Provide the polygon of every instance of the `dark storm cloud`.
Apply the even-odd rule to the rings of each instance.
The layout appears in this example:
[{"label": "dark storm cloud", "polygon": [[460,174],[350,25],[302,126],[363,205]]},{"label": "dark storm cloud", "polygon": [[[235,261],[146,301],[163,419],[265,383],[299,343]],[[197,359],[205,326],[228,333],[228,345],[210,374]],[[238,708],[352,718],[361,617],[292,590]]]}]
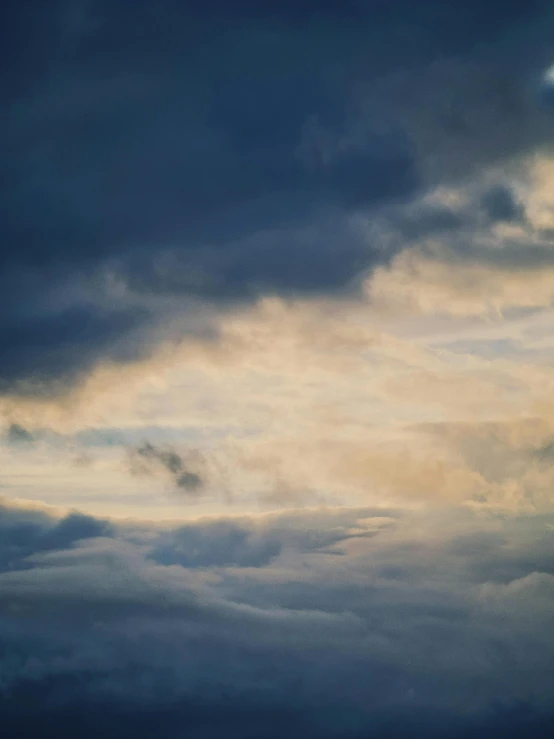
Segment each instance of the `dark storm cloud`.
[{"label": "dark storm cloud", "polygon": [[122,338],[131,335],[147,316],[146,311],[116,311],[100,306],[80,306],[57,312],[52,315],[3,315],[0,320],[0,393],[12,390],[17,384],[21,391],[30,394],[40,394],[65,387],[67,383],[77,379],[81,370],[93,367],[100,357],[106,360],[121,361],[136,359],[144,354],[144,348],[137,344],[131,345]]},{"label": "dark storm cloud", "polygon": [[[448,265],[454,276],[457,269],[472,266],[522,274],[552,267],[554,260],[551,229],[537,228],[528,217],[525,204],[518,196],[514,186],[500,178],[496,184],[483,187],[482,183],[472,182],[453,191],[461,202],[441,202],[428,197],[413,201],[407,206],[384,209],[372,226],[373,238],[382,240],[391,257],[410,248],[415,258],[424,257],[432,261]],[[517,227],[509,234],[499,233],[498,226],[507,224]]]},{"label": "dark storm cloud", "polygon": [[26,558],[34,553],[68,548],[78,541],[93,538],[110,536],[114,531],[108,522],[80,513],[71,513],[59,520],[55,520],[37,511],[27,511],[3,505],[0,499],[0,570],[11,569],[20,565]]},{"label": "dark storm cloud", "polygon": [[[531,267],[539,252],[548,258],[548,247],[546,238],[543,245],[537,242],[535,229],[527,223],[524,204],[519,200],[512,186],[506,182],[498,182],[490,187],[472,183],[465,187],[460,187],[457,193],[464,201],[451,203],[430,200],[425,198],[413,201],[408,205],[383,210],[382,229],[387,238],[392,239],[391,254],[413,245],[424,246],[427,240],[439,240],[446,252],[449,248],[461,255],[486,262],[495,254],[499,266],[505,259],[508,264],[514,257],[523,267],[527,262]],[[535,240],[534,248],[520,241],[511,244],[507,238],[492,251],[486,242],[491,236],[492,230],[498,223],[511,223],[519,225],[527,234],[530,241]],[[506,245],[506,249],[498,248]]]},{"label": "dark storm cloud", "polygon": [[[155,739],[172,739],[183,736],[193,739],[281,739],[286,735],[296,739],[380,739],[393,736],[403,739],[463,739],[468,736],[483,739],[500,736],[509,739],[550,739],[554,725],[554,716],[549,712],[535,712],[524,703],[500,705],[482,719],[471,719],[466,716],[444,713],[431,717],[418,710],[406,711],[393,716],[375,713],[364,722],[357,721],[358,717],[327,706],[299,707],[291,700],[289,705],[276,705],[253,699],[246,703],[223,697],[216,701],[170,703],[163,707],[147,707],[109,701],[78,699],[69,706],[49,705],[49,698],[60,686],[53,681],[46,685],[26,684],[17,689],[10,699],[0,703],[0,712],[5,729],[14,735],[28,737],[41,736],[54,739],[78,735],[84,739]],[[361,722],[362,728],[349,728]],[[29,712],[28,705],[33,704],[34,710]]]},{"label": "dark storm cloud", "polygon": [[[76,514],[57,521],[42,512],[3,507],[0,548],[18,547],[18,555],[0,576],[0,722],[23,736],[45,735],[39,724],[58,738],[78,729],[82,736],[122,736],[275,737],[284,735],[358,739],[369,736],[544,736],[551,723],[552,663],[551,619],[554,612],[554,578],[546,572],[536,544],[551,535],[552,517],[489,520],[460,513],[454,519],[403,513],[390,528],[377,525],[391,519],[371,509],[304,512],[253,519],[192,522],[170,530],[165,526],[113,525]],[[357,545],[342,557],[325,554],[338,541]],[[362,529],[375,535],[356,538]]]},{"label": "dark storm cloud", "polygon": [[[548,115],[521,91],[543,57],[551,22],[546,2],[460,3],[453,0],[316,2],[172,1],[151,2],[34,0],[24,3],[11,0],[2,4],[2,138],[5,144],[1,203],[0,392],[62,387],[101,360],[124,361],[141,356],[158,338],[137,336],[137,329],[159,323],[161,308],[151,296],[197,296],[218,302],[251,299],[267,292],[300,293],[343,290],[362,271],[388,257],[353,226],[350,217],[411,196],[431,182],[462,175],[490,160],[511,156],[540,143],[552,135]],[[106,284],[112,275],[128,286],[127,298],[116,303]],[[94,297],[86,302],[71,285],[94,285]],[[492,210],[506,214],[506,204],[497,200]]]},{"label": "dark storm cloud", "polygon": [[482,206],[490,220],[494,222],[511,222],[521,220],[524,214],[524,210],[521,204],[517,200],[509,187],[499,185],[492,188],[485,193],[482,199]]}]

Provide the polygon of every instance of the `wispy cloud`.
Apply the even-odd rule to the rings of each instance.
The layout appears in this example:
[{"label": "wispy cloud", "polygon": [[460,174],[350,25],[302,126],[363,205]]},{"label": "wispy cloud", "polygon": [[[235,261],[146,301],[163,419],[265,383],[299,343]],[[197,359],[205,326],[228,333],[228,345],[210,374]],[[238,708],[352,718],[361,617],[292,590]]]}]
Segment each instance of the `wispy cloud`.
[{"label": "wispy cloud", "polygon": [[193,471],[193,468],[200,469],[203,463],[200,453],[189,453],[184,456],[169,448],[158,448],[148,441],[130,451],[130,463],[132,473],[137,475],[146,474],[166,473],[170,478],[174,486],[189,496],[193,497],[200,494],[204,485],[204,481],[198,471]]}]

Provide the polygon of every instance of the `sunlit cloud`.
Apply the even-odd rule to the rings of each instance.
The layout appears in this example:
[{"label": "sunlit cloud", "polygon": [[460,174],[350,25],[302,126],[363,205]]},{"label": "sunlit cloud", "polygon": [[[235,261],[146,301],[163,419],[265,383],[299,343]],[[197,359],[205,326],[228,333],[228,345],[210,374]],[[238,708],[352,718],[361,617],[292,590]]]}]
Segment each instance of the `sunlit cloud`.
[{"label": "sunlit cloud", "polygon": [[7,37],[0,123],[6,150],[0,229],[0,724],[9,736],[151,737],[357,739],[364,737],[550,737],[552,733],[552,619],[554,612],[554,207],[552,9],[545,0],[505,4],[447,0],[373,2],[169,0],[127,7],[120,0],[9,2],[0,11]]}]

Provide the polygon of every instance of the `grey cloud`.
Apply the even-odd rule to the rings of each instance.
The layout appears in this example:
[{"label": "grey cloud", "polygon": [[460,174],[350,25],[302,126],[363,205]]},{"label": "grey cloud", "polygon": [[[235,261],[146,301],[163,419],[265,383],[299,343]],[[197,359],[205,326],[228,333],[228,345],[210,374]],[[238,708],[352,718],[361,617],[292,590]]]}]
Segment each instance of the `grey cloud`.
[{"label": "grey cloud", "polygon": [[535,450],[537,457],[542,461],[548,464],[550,464],[554,458],[554,440],[548,440],[547,442]]},{"label": "grey cloud", "polygon": [[151,554],[153,559],[162,564],[179,564],[186,567],[261,567],[267,565],[281,553],[283,545],[282,540],[264,531],[258,531],[246,522],[241,525],[230,521],[228,522],[219,522],[202,526],[192,525],[183,527],[175,531],[157,543]]},{"label": "grey cloud", "polygon": [[545,70],[538,85],[538,96],[543,105],[551,109],[554,105],[554,81],[552,73],[553,67],[550,67],[546,70]]},{"label": "grey cloud", "polygon": [[26,444],[33,443],[35,439],[32,433],[22,425],[17,423],[12,423],[8,428],[5,435],[8,442],[14,444]]},{"label": "grey cloud", "polygon": [[148,441],[132,450],[131,455],[131,471],[137,474],[154,474],[158,471],[167,473],[175,487],[192,497],[199,495],[204,485],[204,481],[200,473],[192,469],[191,465],[202,465],[202,458],[197,452],[193,459],[187,459],[170,447],[161,448],[154,445]]},{"label": "grey cloud", "polygon": [[[208,3],[163,1],[155,4],[96,1],[82,6],[76,23],[64,4],[52,1],[25,6],[12,0],[2,5],[4,81],[2,89],[2,134],[7,150],[2,189],[0,392],[62,391],[101,361],[132,362],[154,347],[167,327],[167,297],[199,297],[219,306],[269,293],[332,293],[351,288],[359,274],[392,256],[353,225],[352,216],[374,214],[389,203],[408,200],[432,183],[464,176],[488,162],[518,155],[551,139],[550,113],[525,97],[520,87],[545,59],[552,19],[547,2],[490,4],[433,0],[423,5],[400,0],[393,2]],[[111,274],[128,287],[116,301],[108,285]],[[86,284],[87,300],[71,286]]]},{"label": "grey cloud", "polygon": [[[131,344],[123,339],[133,335],[134,329],[144,322],[145,312],[132,310],[116,312],[97,306],[67,310],[48,316],[14,317],[5,315],[0,323],[0,345],[2,353],[2,367],[0,375],[0,392],[4,393],[12,390],[17,383],[19,392],[30,395],[40,395],[63,391],[67,386],[80,378],[84,369],[92,369],[100,357],[122,362],[137,359],[147,354],[148,345]],[[42,298],[47,299],[46,290]]]},{"label": "grey cloud", "polygon": [[[518,198],[515,188],[508,178],[499,178],[495,184],[487,186],[477,178],[461,185],[452,192],[460,197],[459,202],[445,203],[436,198],[415,199],[408,207],[383,209],[380,217],[371,224],[372,238],[381,240],[391,258],[410,249],[416,258],[422,256],[436,263],[448,265],[455,276],[457,268],[472,267],[484,267],[516,273],[523,273],[550,267],[554,264],[554,252],[549,231],[535,227],[528,219],[524,202]],[[511,235],[499,235],[496,227],[502,223],[517,226]]]},{"label": "grey cloud", "polygon": [[[511,519],[472,517],[468,512],[449,517],[402,513],[393,527],[373,529],[378,512],[363,509],[317,512],[315,524],[308,511],[253,520],[193,522],[174,528],[119,525],[102,538],[96,525],[75,521],[48,524],[59,532],[46,550],[33,533],[27,535],[29,555],[16,566],[0,575],[0,639],[4,656],[0,673],[4,707],[17,708],[13,695],[24,695],[30,684],[67,711],[108,701],[133,715],[142,706],[164,713],[173,704],[218,705],[224,694],[248,713],[257,702],[309,711],[326,705],[338,719],[330,736],[339,736],[346,715],[355,716],[351,729],[365,735],[375,714],[390,722],[395,715],[417,711],[424,720],[444,712],[456,723],[463,712],[479,723],[497,706],[526,701],[533,716],[551,704],[553,686],[549,669],[552,657],[550,623],[554,607],[554,580],[537,554],[551,532],[552,516]],[[326,553],[338,542],[357,544],[340,558]],[[15,511],[11,516],[27,518],[32,514]],[[527,675],[535,675],[531,692]],[[364,528],[373,535],[359,537]]]},{"label": "grey cloud", "polygon": [[482,204],[485,211],[490,220],[494,222],[509,221],[517,221],[522,219],[524,215],[524,210],[521,204],[516,199],[512,191],[507,186],[496,186],[485,193],[482,200]]},{"label": "grey cloud", "polygon": [[54,550],[67,548],[69,544],[86,539],[110,536],[113,532],[113,527],[106,521],[102,520],[80,513],[72,513],[65,517],[51,529],[43,534],[39,543],[41,549]]},{"label": "grey cloud", "polygon": [[[119,428],[115,426],[105,427],[87,427],[74,432],[61,433],[47,426],[40,426],[26,427],[22,424],[17,422],[11,422],[7,428],[4,436],[7,442],[33,441],[42,442],[51,446],[76,446],[88,449],[107,447],[144,447],[143,437],[155,438],[157,445],[171,445],[183,439],[184,429],[171,427],[154,425]],[[189,432],[190,436],[194,438],[194,432]]]},{"label": "grey cloud", "polygon": [[[86,689],[86,678],[81,678],[76,685],[63,680],[51,680],[46,686],[29,681],[14,691],[11,700],[0,704],[4,725],[8,731],[24,736],[69,737],[78,734],[86,739],[101,736],[111,739],[143,739],[154,737],[168,739],[185,734],[193,739],[251,739],[280,739],[284,734],[305,739],[363,739],[393,736],[411,739],[460,739],[470,735],[480,739],[495,736],[523,739],[531,736],[537,739],[550,739],[554,719],[549,711],[535,711],[525,702],[500,702],[478,719],[451,712],[435,712],[433,716],[416,708],[396,712],[393,716],[385,711],[373,711],[371,716],[360,716],[356,710],[345,715],[336,705],[302,706],[295,695],[290,696],[287,705],[278,705],[257,696],[245,703],[225,694],[213,700],[165,702],[163,707],[147,705],[138,706],[121,701],[83,698],[75,694]],[[74,698],[70,706],[52,703],[52,696],[62,691]],[[33,712],[28,711],[28,704],[35,706]]]},{"label": "grey cloud", "polygon": [[[438,199],[425,197],[413,200],[410,204],[383,209],[379,222],[381,230],[376,232],[375,239],[379,235],[389,243],[388,251],[392,256],[403,248],[415,245],[424,249],[426,240],[432,241],[432,247],[436,252],[438,242],[442,245],[444,259],[455,258],[481,260],[485,262],[495,256],[499,264],[504,260],[508,263],[510,259],[519,260],[519,266],[524,267],[527,261],[532,262],[539,252],[546,257],[546,241],[537,244],[536,232],[526,220],[525,206],[518,198],[508,176],[503,181],[500,177],[493,185],[485,185],[478,179],[461,184],[456,192],[460,197],[459,202],[442,202]],[[496,244],[494,249],[490,248],[491,228],[502,222],[516,223],[527,231],[529,242],[536,242],[532,245],[519,242]]]},{"label": "grey cloud", "polygon": [[[314,526],[313,515],[296,513],[295,517],[296,527],[284,514],[261,522],[255,522],[248,518],[212,521],[207,520],[180,527],[168,534],[160,537],[150,555],[156,561],[162,564],[178,564],[190,568],[203,567],[262,567],[268,565],[286,552],[331,554],[337,551],[333,547],[349,539],[371,537],[379,530],[369,527],[360,531],[352,531],[352,512],[344,522],[336,516],[322,516],[318,526]],[[375,511],[376,520],[383,525],[388,525],[386,513]]]},{"label": "grey cloud", "polygon": [[410,241],[415,241],[437,235],[443,235],[467,228],[469,219],[467,212],[444,206],[432,206],[422,205],[400,213],[395,213],[393,217],[394,223],[403,239]]},{"label": "grey cloud", "polygon": [[71,513],[57,521],[39,511],[22,510],[3,504],[0,499],[0,570],[11,569],[19,566],[27,557],[38,552],[65,549],[82,540],[109,536],[114,532],[110,523],[78,512]]}]

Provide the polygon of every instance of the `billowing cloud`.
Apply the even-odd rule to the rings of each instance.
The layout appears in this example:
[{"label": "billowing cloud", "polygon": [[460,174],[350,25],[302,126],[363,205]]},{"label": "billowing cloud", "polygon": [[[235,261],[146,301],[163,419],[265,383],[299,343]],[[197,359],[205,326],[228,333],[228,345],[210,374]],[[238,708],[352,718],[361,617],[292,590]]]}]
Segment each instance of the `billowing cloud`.
[{"label": "billowing cloud", "polygon": [[543,154],[524,159],[508,171],[489,170],[457,187],[440,187],[413,201],[408,207],[394,208],[369,226],[373,238],[383,238],[392,257],[389,263],[376,268],[365,282],[366,293],[375,309],[401,316],[414,313],[430,316],[496,317],[549,308],[554,300],[553,278],[554,252],[552,244],[552,158]]},{"label": "billowing cloud", "polygon": [[10,0],[0,5],[2,79],[0,131],[5,147],[0,210],[0,659],[0,727],[11,736],[137,737],[363,739],[370,737],[552,737],[554,574],[554,339],[554,185],[552,80],[554,12],[548,1],[373,0],[134,0]]},{"label": "billowing cloud", "polygon": [[92,538],[110,535],[113,530],[109,523],[78,512],[70,513],[57,521],[40,510],[24,509],[6,505],[0,499],[0,568],[5,569],[17,568],[29,556],[36,553],[67,548],[76,542]]},{"label": "billowing cloud", "polygon": [[[108,737],[120,726],[140,736],[151,736],[154,714],[171,735],[184,731],[216,737],[228,735],[229,727],[210,724],[209,712],[222,711],[236,736],[258,735],[272,737],[272,716],[279,714],[292,731],[303,725],[308,736],[357,737],[394,725],[401,736],[428,722],[431,735],[459,736],[469,726],[499,728],[511,717],[520,732],[548,726],[552,685],[548,677],[552,653],[550,626],[554,604],[551,517],[507,518],[417,514],[391,510],[345,509],[238,520],[201,521],[170,529],[139,524],[107,526],[49,520],[45,514],[21,512],[12,507],[2,509],[3,526],[17,527],[25,556],[8,562],[0,576],[1,712],[4,721],[32,726],[23,702],[33,697],[33,720],[46,719],[60,732],[77,714],[94,717],[90,726],[103,726]],[[72,530],[45,547],[35,533],[39,530]],[[21,521],[35,516],[34,527],[21,528]],[[3,562],[8,544],[1,538]]]},{"label": "billowing cloud", "polygon": [[[434,183],[463,178],[487,165],[531,152],[551,138],[551,113],[527,93],[530,79],[547,66],[552,17],[546,1],[484,8],[482,3],[432,2],[421,8],[403,0],[390,3],[278,3],[206,3],[165,1],[129,10],[123,2],[60,3],[51,1],[22,9],[20,2],[5,2],[2,12],[9,39],[3,48],[6,82],[2,94],[2,132],[8,152],[2,214],[0,388],[3,392],[41,393],[59,390],[101,362],[130,362],[145,356],[177,325],[180,334],[208,329],[190,318],[192,298],[218,306],[271,294],[335,294],[356,282],[359,275],[391,257],[380,241],[369,239],[357,221],[391,203],[409,200]],[[494,220],[512,219],[518,208],[497,190],[484,205]]]}]

